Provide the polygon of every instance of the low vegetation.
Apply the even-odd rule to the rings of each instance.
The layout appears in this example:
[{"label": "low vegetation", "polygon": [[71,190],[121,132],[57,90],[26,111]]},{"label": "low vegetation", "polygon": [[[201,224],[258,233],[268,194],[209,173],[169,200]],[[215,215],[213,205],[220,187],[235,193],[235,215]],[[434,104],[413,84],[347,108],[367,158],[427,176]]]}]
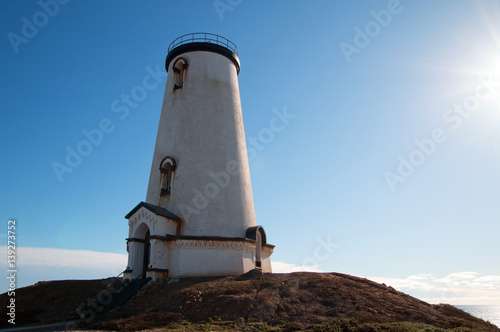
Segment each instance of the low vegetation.
[{"label": "low vegetation", "polygon": [[[95,280],[72,280],[45,282],[16,290],[16,301],[20,302],[16,326],[51,323],[78,319],[77,308],[87,308],[83,328],[96,330],[133,331],[323,331],[374,331],[500,331],[498,327],[466,313],[450,305],[431,305],[396,290],[391,287],[362,278],[336,273],[318,273],[262,274],[254,272],[238,277],[208,277],[172,279],[161,282],[150,282],[122,306],[97,307],[93,310],[88,309],[102,291],[119,282],[113,279]],[[1,294],[0,303],[7,295]]]}]

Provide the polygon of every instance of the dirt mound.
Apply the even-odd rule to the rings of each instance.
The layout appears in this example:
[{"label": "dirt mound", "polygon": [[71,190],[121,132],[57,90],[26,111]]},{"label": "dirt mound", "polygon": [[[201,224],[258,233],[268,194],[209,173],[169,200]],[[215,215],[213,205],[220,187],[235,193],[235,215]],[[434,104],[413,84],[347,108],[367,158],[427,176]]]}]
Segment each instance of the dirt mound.
[{"label": "dirt mound", "polygon": [[[337,273],[292,273],[290,274],[266,274],[256,278],[227,277],[214,279],[201,278],[181,279],[175,283],[164,282],[144,288],[120,310],[111,311],[101,318],[106,321],[118,320],[141,312],[156,317],[158,313],[175,313],[182,317],[187,317],[192,321],[205,321],[216,318],[225,321],[233,321],[242,318],[248,321],[263,321],[273,325],[282,325],[292,323],[320,324],[333,319],[351,318],[361,322],[397,322],[404,321],[424,323],[445,327],[450,316],[479,323],[483,321],[450,306],[433,306],[387,286],[365,279]],[[490,325],[492,331],[499,331],[494,326]]]},{"label": "dirt mound", "polygon": [[[252,273],[238,277],[201,278],[185,278],[149,284],[141,290],[121,308],[116,308],[97,316],[90,323],[103,328],[127,329],[134,330],[133,326],[149,328],[171,324],[186,320],[192,322],[229,321],[264,322],[270,325],[288,326],[292,323],[299,327],[314,324],[324,324],[332,320],[346,319],[357,322],[383,323],[404,322],[425,323],[441,328],[468,327],[463,331],[500,331],[498,328],[449,305],[433,306],[394,289],[365,279],[337,273],[314,273],[262,274]],[[19,310],[24,309],[40,322],[74,319],[76,307],[92,292],[96,293],[111,279],[94,281],[64,281],[41,283],[18,290]],[[21,324],[23,314],[20,310],[17,316]]]},{"label": "dirt mound", "polygon": [[[79,319],[76,309],[83,304],[87,297],[94,295],[109,283],[115,278],[107,278],[109,279],[91,280],[72,280],[50,281],[39,282],[34,285],[15,290],[16,316],[16,327],[31,324],[45,324],[70,320]],[[0,295],[0,303],[4,309],[6,308],[9,298],[6,293]],[[0,328],[14,327],[3,318],[0,322]]]}]

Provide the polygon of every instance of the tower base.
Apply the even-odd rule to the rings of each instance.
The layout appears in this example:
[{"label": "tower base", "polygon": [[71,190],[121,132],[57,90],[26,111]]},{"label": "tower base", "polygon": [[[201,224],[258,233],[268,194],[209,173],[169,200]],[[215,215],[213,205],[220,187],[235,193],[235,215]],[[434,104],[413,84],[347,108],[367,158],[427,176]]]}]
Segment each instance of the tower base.
[{"label": "tower base", "polygon": [[151,241],[151,256],[155,258],[144,271],[140,264],[128,268],[124,274],[124,278],[133,279],[143,277],[151,277],[153,281],[173,277],[215,276],[240,275],[256,268],[267,274],[272,272],[270,257],[274,247],[270,245],[263,245],[259,260],[256,256],[257,243],[251,239],[243,238],[208,237],[168,236],[161,239],[156,235]]},{"label": "tower base", "polygon": [[272,273],[270,257],[275,246],[268,244],[264,229],[260,226],[249,227],[243,237],[203,236],[181,235],[182,225],[182,219],[163,208],[147,203],[141,202],[125,217],[129,219],[129,237],[127,241],[127,248],[129,255],[128,266],[124,273],[124,278],[131,279],[151,277],[154,281],[172,277],[213,276],[241,275],[255,268],[259,269],[264,273]]}]

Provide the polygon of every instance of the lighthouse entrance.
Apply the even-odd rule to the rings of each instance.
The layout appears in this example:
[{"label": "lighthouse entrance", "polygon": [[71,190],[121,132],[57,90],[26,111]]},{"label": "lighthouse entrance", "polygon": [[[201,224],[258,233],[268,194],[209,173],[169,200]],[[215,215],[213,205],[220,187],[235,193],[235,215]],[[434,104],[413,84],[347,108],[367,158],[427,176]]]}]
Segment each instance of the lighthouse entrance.
[{"label": "lighthouse entrance", "polygon": [[142,279],[146,279],[146,274],[150,261],[150,254],[151,248],[150,239],[149,241],[150,234],[149,230],[148,230],[145,237],[144,247],[143,258],[142,270],[141,275]]},{"label": "lighthouse entrance", "polygon": [[146,278],[146,272],[150,264],[150,254],[151,250],[150,239],[150,231],[148,227],[145,223],[142,223],[135,232],[134,238],[136,239],[135,254],[134,270],[138,272],[134,272],[134,278]]}]

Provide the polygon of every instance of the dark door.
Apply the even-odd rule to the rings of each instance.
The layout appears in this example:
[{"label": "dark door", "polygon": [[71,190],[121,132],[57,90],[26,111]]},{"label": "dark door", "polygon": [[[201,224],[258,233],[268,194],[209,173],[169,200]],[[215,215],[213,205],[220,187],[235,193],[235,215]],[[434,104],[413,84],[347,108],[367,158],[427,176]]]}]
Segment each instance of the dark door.
[{"label": "dark door", "polygon": [[148,231],[145,238],[144,249],[143,264],[142,275],[142,279],[145,279],[146,277],[146,272],[149,265],[150,259],[150,242],[149,238],[150,234],[149,229]]}]

